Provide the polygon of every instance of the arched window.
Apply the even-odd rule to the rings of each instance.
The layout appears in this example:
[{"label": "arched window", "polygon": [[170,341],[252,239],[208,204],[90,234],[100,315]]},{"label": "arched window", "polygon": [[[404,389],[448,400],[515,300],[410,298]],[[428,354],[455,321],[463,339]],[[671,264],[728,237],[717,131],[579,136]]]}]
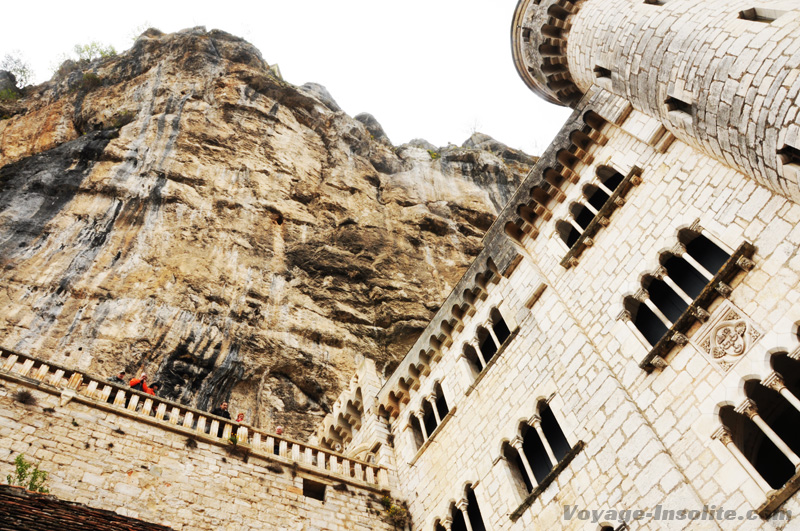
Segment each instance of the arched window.
[{"label": "arched window", "polygon": [[794,474],[795,469],[791,462],[748,415],[735,409],[730,405],[720,409],[720,420],[730,433],[734,444],[767,483],[774,489],[780,489]]},{"label": "arched window", "polygon": [[584,186],[583,191],[584,195],[590,204],[597,210],[601,210],[610,197],[606,192],[597,186],[592,184],[588,184]]},{"label": "arched window", "polygon": [[[632,322],[651,347],[659,347],[651,352],[651,357],[665,355],[674,344],[686,344],[686,334],[695,320],[705,320],[709,316],[705,310],[716,296],[727,295],[731,289],[726,283],[738,273],[728,265],[731,255],[697,229],[682,229],[678,234],[679,244],[659,256],[660,267],[653,273],[643,275],[641,284],[642,288],[635,296],[624,298],[624,311],[621,317]],[[735,266],[742,269],[751,269],[753,265],[744,254],[739,254]],[[744,253],[749,245],[745,243],[737,253]],[[687,312],[691,305],[693,309],[691,315]],[[668,340],[662,342],[666,335]]]},{"label": "arched window", "polygon": [[633,297],[626,297],[624,301],[625,310],[630,314],[630,318],[635,326],[652,347],[669,331],[665,325],[648,306],[639,300]]},{"label": "arched window", "polygon": [[449,412],[449,407],[446,400],[441,384],[437,382],[434,387],[435,402],[439,415],[439,419],[444,419]]},{"label": "arched window", "polygon": [[466,488],[467,510],[467,516],[470,522],[473,531],[486,531],[486,530],[481,513],[478,502],[471,484]]},{"label": "arched window", "polygon": [[547,401],[541,400],[537,407],[537,413],[529,421],[520,424],[517,436],[511,441],[503,444],[502,448],[503,456],[510,469],[517,488],[521,494],[523,489],[529,493],[533,491],[536,485],[541,485],[548,477],[555,466],[569,456],[572,449],[565,435]]},{"label": "arched window", "polygon": [[522,498],[533,490],[534,485],[526,471],[525,466],[519,453],[509,442],[505,442],[502,447],[502,455],[508,466],[516,488]]},{"label": "arched window", "polygon": [[478,342],[480,350],[483,356],[484,361],[488,364],[498,349],[498,347],[488,330],[481,326],[477,329]]},{"label": "arched window", "polygon": [[651,275],[646,275],[642,281],[642,285],[649,295],[651,299],[658,309],[672,322],[676,322],[688,307],[689,303],[683,299],[671,288],[663,281]]},{"label": "arched window", "polygon": [[570,212],[575,220],[584,230],[589,227],[590,224],[594,218],[594,213],[590,211],[587,207],[579,203],[573,203],[570,207]]},{"label": "arched window", "polygon": [[438,426],[436,415],[433,410],[431,403],[427,400],[423,400],[422,406],[423,420],[427,434],[430,438],[430,436]]},{"label": "arched window", "polygon": [[505,321],[497,308],[492,308],[490,315],[493,330],[499,344],[503,345],[510,335],[511,333]]},{"label": "arched window", "polygon": [[556,223],[556,230],[559,236],[570,249],[578,240],[581,234],[577,229],[568,222],[563,220],[561,220]]},{"label": "arched window", "polygon": [[419,420],[415,414],[410,414],[409,425],[412,431],[414,442],[418,451],[421,448],[425,441],[422,430]]},{"label": "arched window", "polygon": [[474,347],[470,344],[466,343],[463,348],[463,354],[468,363],[472,373],[473,379],[477,377],[484,368],[485,366],[478,353]]},{"label": "arched window", "polygon": [[615,191],[624,180],[624,176],[613,168],[608,166],[599,166],[596,173],[599,180],[611,191]]},{"label": "arched window", "polygon": [[571,448],[548,403],[542,400],[539,404],[539,413],[541,420],[541,424],[546,440],[548,441],[557,461],[560,462],[569,452]]}]

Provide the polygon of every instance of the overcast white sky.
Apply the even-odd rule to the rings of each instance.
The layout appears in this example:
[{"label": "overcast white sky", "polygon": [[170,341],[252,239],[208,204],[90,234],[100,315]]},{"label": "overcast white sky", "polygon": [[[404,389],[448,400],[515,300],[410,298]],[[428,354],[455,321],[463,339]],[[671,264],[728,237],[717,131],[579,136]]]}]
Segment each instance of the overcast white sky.
[{"label": "overcast white sky", "polygon": [[198,25],[221,29],[251,41],[270,64],[278,63],[286,80],[297,85],[313,81],[325,86],[348,115],[369,112],[378,119],[395,145],[420,137],[436,145],[461,144],[475,128],[507,144],[537,155],[546,147],[568,116],[569,110],[546,103],[528,90],[514,69],[510,48],[510,25],[517,0],[347,0],[175,1],[171,0],[81,1],[46,0],[33,3],[8,1],[2,8],[3,29],[0,33],[0,56],[18,49],[35,69],[37,83],[48,79],[59,56],[72,50],[75,44],[96,41],[114,45],[119,52],[131,47],[136,31],[151,25],[167,33]]}]

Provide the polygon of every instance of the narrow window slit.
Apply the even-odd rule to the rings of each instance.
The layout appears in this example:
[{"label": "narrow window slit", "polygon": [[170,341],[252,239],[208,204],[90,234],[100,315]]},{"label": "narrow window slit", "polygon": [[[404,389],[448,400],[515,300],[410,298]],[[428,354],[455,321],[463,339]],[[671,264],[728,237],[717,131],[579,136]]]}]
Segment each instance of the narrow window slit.
[{"label": "narrow window slit", "polygon": [[598,65],[597,64],[594,68],[594,74],[596,78],[600,78],[609,79],[611,78],[611,71],[608,69]]},{"label": "narrow window slit", "polygon": [[769,24],[774,21],[786,12],[786,11],[765,8],[751,8],[739,12],[739,19]]},{"label": "narrow window slit", "polygon": [[692,112],[692,104],[686,102],[674,97],[669,97],[665,102],[669,111],[675,111],[683,113],[691,116]]}]

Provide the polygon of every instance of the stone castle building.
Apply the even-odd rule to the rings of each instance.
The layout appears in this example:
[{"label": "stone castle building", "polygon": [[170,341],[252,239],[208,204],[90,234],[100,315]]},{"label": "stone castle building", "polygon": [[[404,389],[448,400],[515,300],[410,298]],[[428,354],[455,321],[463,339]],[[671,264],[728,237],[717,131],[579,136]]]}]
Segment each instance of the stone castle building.
[{"label": "stone castle building", "polygon": [[[406,500],[415,531],[679,529],[793,529],[800,514],[800,333],[800,5],[797,1],[597,0],[519,0],[512,24],[512,51],[517,70],[530,89],[548,101],[574,108],[574,112],[484,237],[482,251],[397,369],[385,379],[367,358],[320,427],[313,445],[289,440],[93,379],[90,375],[6,351],[1,360],[0,446],[27,452],[33,439],[75,501],[99,498],[122,514],[182,529],[391,529],[392,500]],[[41,403],[53,403],[51,410],[21,415],[14,393],[31,387]],[[89,460],[104,451],[120,470],[104,471]]]}]

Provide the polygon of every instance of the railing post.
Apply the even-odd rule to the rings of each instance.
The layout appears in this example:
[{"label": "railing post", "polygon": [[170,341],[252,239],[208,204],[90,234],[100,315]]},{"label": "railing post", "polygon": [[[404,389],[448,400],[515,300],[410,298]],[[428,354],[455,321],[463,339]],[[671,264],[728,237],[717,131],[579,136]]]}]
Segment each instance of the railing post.
[{"label": "railing post", "polygon": [[9,357],[6,361],[3,367],[3,370],[6,371],[10,372],[16,364],[18,359],[19,359],[17,355],[12,354]]},{"label": "railing post", "polygon": [[258,432],[254,432],[253,434],[252,443],[251,443],[253,448],[257,450],[260,450],[262,446],[261,435],[262,434]]},{"label": "railing post", "polygon": [[180,415],[180,409],[177,407],[173,407],[169,420],[170,424],[177,425],[179,421]]},{"label": "railing post", "polygon": [[153,403],[152,399],[147,398],[149,399],[145,399],[143,405],[142,409],[142,413],[147,416],[150,416],[152,409]]},{"label": "railing post", "polygon": [[208,434],[213,437],[218,437],[219,431],[219,421],[215,419],[213,420],[212,420],[210,424],[210,428]]},{"label": "railing post", "polygon": [[288,458],[288,444],[286,440],[280,440],[279,443],[279,454],[281,457]]},{"label": "railing post", "polygon": [[113,405],[118,406],[124,406],[125,404],[126,393],[122,390],[118,390]]},{"label": "railing post", "polygon": [[191,429],[193,424],[194,416],[194,415],[191,411],[187,411],[184,417],[183,424],[184,427],[189,428]]},{"label": "railing post", "polygon": [[156,413],[155,415],[157,420],[163,420],[166,413],[166,407],[167,407],[165,403],[160,403],[157,407]]},{"label": "railing post", "polygon": [[103,389],[100,396],[100,400],[106,402],[109,398],[113,389],[112,390],[112,386],[106,385]]},{"label": "railing post", "polygon": [[248,429],[244,426],[238,427],[236,435],[238,444],[248,444]]},{"label": "railing post", "polygon": [[205,416],[199,416],[198,418],[196,431],[200,433],[206,433],[206,429],[207,419]]},{"label": "railing post", "polygon": [[299,444],[295,443],[292,443],[291,450],[291,459],[294,461],[299,462],[300,460],[301,449]]},{"label": "railing post", "polygon": [[67,387],[68,389],[72,389],[77,390],[81,385],[83,380],[83,376],[79,373],[73,373],[68,382]]},{"label": "railing post", "polygon": [[45,364],[42,364],[34,376],[35,379],[39,381],[44,381],[49,372],[49,366]]},{"label": "railing post", "polygon": [[131,411],[135,411],[137,406],[139,402],[140,397],[136,394],[132,394],[132,395],[129,402],[127,406],[127,409]]},{"label": "railing post", "polygon": [[64,375],[64,370],[58,369],[51,377],[49,383],[54,386],[60,386],[62,382],[62,379]]}]

